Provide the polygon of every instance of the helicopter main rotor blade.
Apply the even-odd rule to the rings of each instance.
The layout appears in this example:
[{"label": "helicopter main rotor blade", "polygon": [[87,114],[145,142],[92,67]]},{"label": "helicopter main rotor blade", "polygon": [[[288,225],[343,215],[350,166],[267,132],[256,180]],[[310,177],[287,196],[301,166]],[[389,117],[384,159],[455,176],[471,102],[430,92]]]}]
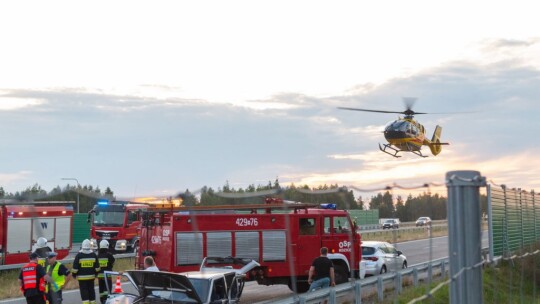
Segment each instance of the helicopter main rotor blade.
[{"label": "helicopter main rotor blade", "polygon": [[350,110],[357,111],[373,112],[382,113],[390,113],[399,114],[403,114],[403,112],[390,111],[376,110],[364,109],[356,108],[342,107],[338,107],[338,109]]},{"label": "helicopter main rotor blade", "polygon": [[373,112],[378,113],[387,113],[400,114],[409,115],[424,114],[428,114],[430,113],[419,112],[415,112],[409,109],[405,111],[397,112],[399,111],[390,111],[378,110],[364,109],[356,108],[342,107],[338,107],[338,109],[350,110],[357,111]]}]

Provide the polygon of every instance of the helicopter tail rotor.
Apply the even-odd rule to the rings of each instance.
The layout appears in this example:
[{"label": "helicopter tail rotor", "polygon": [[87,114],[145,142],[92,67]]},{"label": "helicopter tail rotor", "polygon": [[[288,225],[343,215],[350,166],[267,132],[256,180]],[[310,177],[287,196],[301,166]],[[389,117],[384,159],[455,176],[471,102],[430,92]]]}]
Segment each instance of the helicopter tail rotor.
[{"label": "helicopter tail rotor", "polygon": [[431,142],[430,144],[429,142],[429,147],[431,151],[434,156],[438,155],[441,151],[442,149],[442,145],[448,145],[448,143],[441,143],[440,140],[442,129],[443,128],[438,125],[437,125],[434,132]]}]

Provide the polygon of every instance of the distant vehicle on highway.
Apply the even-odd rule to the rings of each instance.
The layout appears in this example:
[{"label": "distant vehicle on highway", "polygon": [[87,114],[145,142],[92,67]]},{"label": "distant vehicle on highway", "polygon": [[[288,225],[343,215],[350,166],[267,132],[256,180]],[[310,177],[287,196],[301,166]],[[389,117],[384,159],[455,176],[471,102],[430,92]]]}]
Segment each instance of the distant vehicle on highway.
[{"label": "distant vehicle on highway", "polygon": [[416,226],[418,227],[419,226],[423,226],[427,225],[431,223],[431,221],[430,217],[419,217],[416,222]]},{"label": "distant vehicle on highway", "polygon": [[397,220],[393,219],[387,219],[383,224],[383,229],[395,229],[399,228],[399,222]]},{"label": "distant vehicle on highway", "polygon": [[400,251],[395,248],[392,244],[380,241],[362,241],[362,258],[365,262],[366,275],[372,275],[383,274],[389,271],[396,271],[400,269],[407,268],[408,265],[406,256]]}]

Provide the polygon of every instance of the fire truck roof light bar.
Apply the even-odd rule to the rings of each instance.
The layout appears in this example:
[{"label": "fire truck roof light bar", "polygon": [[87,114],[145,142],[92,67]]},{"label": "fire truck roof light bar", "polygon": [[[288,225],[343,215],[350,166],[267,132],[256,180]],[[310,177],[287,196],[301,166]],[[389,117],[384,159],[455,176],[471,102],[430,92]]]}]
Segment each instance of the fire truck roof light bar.
[{"label": "fire truck roof light bar", "polygon": [[335,204],[320,204],[320,207],[323,209],[330,209],[335,210],[337,209],[337,205]]}]

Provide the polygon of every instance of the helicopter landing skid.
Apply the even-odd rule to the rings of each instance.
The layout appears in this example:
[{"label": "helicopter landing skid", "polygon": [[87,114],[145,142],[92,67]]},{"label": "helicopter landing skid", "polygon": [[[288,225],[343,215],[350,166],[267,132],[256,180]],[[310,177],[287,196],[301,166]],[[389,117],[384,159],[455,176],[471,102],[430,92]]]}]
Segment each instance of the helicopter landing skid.
[{"label": "helicopter landing skid", "polygon": [[[393,147],[389,144],[383,144],[382,147],[380,143],[379,146],[379,147],[381,151],[394,157],[397,158],[401,157],[401,155],[397,155],[398,153],[403,151],[408,152],[410,152],[421,157],[425,158],[428,157],[424,155],[418,150],[414,150],[410,149],[406,150],[400,150]],[[388,149],[389,149],[393,151],[393,153],[385,150]]]},{"label": "helicopter landing skid", "polygon": [[[379,143],[379,147],[381,151],[394,157],[397,158],[401,157],[401,155],[396,155],[402,150],[399,150],[395,148],[388,144],[383,144],[384,148],[380,146],[382,145],[380,144]],[[388,149],[389,149],[393,151],[395,153],[392,153],[385,150]]]}]

